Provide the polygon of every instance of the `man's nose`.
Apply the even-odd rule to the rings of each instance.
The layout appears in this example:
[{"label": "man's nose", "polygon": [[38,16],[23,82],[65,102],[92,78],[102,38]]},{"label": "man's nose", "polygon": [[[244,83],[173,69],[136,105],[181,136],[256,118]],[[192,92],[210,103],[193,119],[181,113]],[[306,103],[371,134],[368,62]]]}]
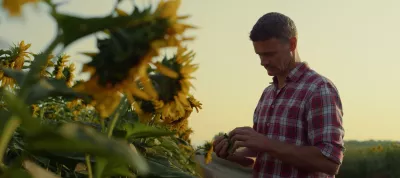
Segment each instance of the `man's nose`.
[{"label": "man's nose", "polygon": [[269,60],[264,58],[265,59],[261,59],[261,65],[266,66],[264,65],[269,65],[270,61],[269,63]]}]

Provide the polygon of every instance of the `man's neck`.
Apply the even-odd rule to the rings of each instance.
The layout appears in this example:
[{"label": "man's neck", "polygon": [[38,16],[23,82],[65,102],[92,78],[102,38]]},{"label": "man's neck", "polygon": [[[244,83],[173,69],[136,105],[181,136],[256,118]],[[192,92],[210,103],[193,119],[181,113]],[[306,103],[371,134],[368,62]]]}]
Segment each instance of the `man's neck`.
[{"label": "man's neck", "polygon": [[283,88],[286,84],[286,79],[290,72],[291,71],[295,68],[297,64],[301,62],[300,56],[299,55],[298,50],[295,50],[292,55],[293,55],[294,59],[294,61],[288,68],[285,73],[275,76],[277,77],[278,85],[279,89]]},{"label": "man's neck", "polygon": [[278,83],[278,87],[279,89],[283,88],[286,84],[286,79],[291,71],[293,70],[300,61],[298,61],[296,60],[287,70],[286,72],[280,75],[278,75],[276,76]]},{"label": "man's neck", "polygon": [[286,84],[286,81],[287,75],[279,75],[281,76],[276,76],[277,78],[278,83],[278,87],[279,89],[283,88]]}]

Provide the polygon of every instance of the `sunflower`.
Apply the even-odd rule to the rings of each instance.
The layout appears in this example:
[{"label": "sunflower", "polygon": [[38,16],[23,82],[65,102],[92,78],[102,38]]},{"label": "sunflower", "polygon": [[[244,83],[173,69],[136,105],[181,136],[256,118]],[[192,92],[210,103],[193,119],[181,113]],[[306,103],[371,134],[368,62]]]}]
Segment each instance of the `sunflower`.
[{"label": "sunflower", "polygon": [[151,113],[155,112],[161,115],[161,118],[164,123],[168,124],[183,118],[189,113],[190,114],[192,110],[192,106],[196,106],[196,110],[201,105],[191,96],[188,97],[190,88],[192,85],[190,81],[193,77],[190,75],[197,70],[198,66],[194,64],[191,64],[193,53],[190,52],[186,53],[184,48],[178,48],[178,51],[176,55],[169,59],[165,58],[160,62],[155,63],[157,68],[155,73],[150,75],[150,77],[153,81],[159,96],[159,100],[152,100],[151,103],[147,101],[142,102],[142,107],[146,112]]},{"label": "sunflower", "polygon": [[[114,111],[120,100],[122,95],[126,95],[132,106],[138,114],[143,114],[136,99],[159,101],[158,93],[152,85],[152,81],[147,72],[150,64],[154,64],[160,72],[170,77],[174,78],[178,78],[178,73],[166,67],[161,64],[152,62],[153,57],[158,57],[160,48],[169,47],[179,47],[181,42],[172,43],[168,43],[173,35],[183,33],[183,31],[177,32],[169,32],[176,23],[175,15],[181,1],[161,1],[156,11],[152,14],[146,10],[141,12],[136,11],[129,15],[131,18],[142,18],[146,16],[154,17],[152,22],[144,22],[141,24],[118,29],[108,29],[107,33],[109,37],[105,39],[98,39],[98,43],[99,53],[84,53],[92,57],[92,61],[84,65],[83,72],[88,72],[92,75],[89,80],[80,84],[75,87],[76,91],[92,95],[97,104],[96,108],[102,117],[107,117]],[[116,8],[117,15],[127,16],[128,14]],[[184,98],[185,86],[183,86],[182,93],[177,95]],[[182,80],[183,85],[187,84],[186,80]],[[169,106],[170,102],[165,104]],[[159,13],[161,12],[169,12],[167,13]]]},{"label": "sunflower", "polygon": [[40,0],[3,0],[3,5],[2,3],[3,8],[8,10],[9,14],[12,16],[19,16],[21,14],[21,10],[23,5],[29,3],[35,3],[39,1]]},{"label": "sunflower", "polygon": [[[138,88],[140,87],[134,82],[138,79],[144,83],[148,86],[151,85],[150,81],[147,76],[146,69],[144,64],[139,64],[129,70],[129,73],[124,80],[117,83],[107,83],[105,86],[101,84],[101,77],[102,73],[95,73],[96,69],[94,67],[84,66],[83,71],[91,73],[91,78],[87,81],[80,83],[73,87],[77,92],[86,93],[92,96],[94,100],[95,107],[99,112],[102,118],[108,117],[115,109],[119,103],[121,98],[124,93],[130,102],[138,113],[141,113],[139,108],[134,98],[134,97],[138,97],[142,99],[149,100],[152,98],[156,98],[157,94],[152,87],[147,87],[144,91]],[[151,56],[145,56],[141,63],[145,63],[151,60]]]},{"label": "sunflower", "polygon": [[54,67],[53,74],[53,76],[57,79],[59,79],[66,78],[63,73],[65,68],[66,67],[67,67],[66,63],[70,60],[67,59],[71,56],[63,54],[65,55],[63,55],[59,57],[58,58],[56,63]]},{"label": "sunflower", "polygon": [[79,98],[77,98],[71,101],[66,102],[66,106],[72,113],[73,118],[72,119],[76,121],[79,120],[79,115],[81,115],[81,113],[91,107],[91,105],[86,103],[81,99]]},{"label": "sunflower", "polygon": [[111,115],[112,113],[118,105],[120,101],[121,97],[121,93],[119,91],[119,87],[108,88],[104,88],[100,86],[96,83],[98,82],[98,77],[94,77],[89,80],[85,82],[74,87],[74,89],[78,92],[86,93],[89,94],[93,93],[92,95],[93,99],[95,102],[95,107],[98,111],[100,115],[100,117],[105,118]]},{"label": "sunflower", "polygon": [[54,67],[55,64],[54,63],[52,60],[54,57],[55,56],[51,54],[47,57],[47,61],[45,65],[43,66],[41,66],[40,77],[51,77],[51,73],[49,73],[47,69],[51,67]]},{"label": "sunflower", "polygon": [[[0,66],[6,68],[8,68],[16,70],[22,70],[24,66],[24,64],[27,59],[29,60],[31,59],[29,55],[33,53],[28,52],[26,51],[30,48],[31,44],[27,44],[26,45],[24,41],[22,41],[18,44],[19,45],[12,48],[9,51],[5,51],[4,54],[0,54],[2,60]],[[13,78],[6,76],[5,76],[3,71],[0,71],[1,87],[7,86],[14,87],[15,82]]]},{"label": "sunflower", "polygon": [[171,123],[167,125],[167,128],[176,132],[178,137],[184,140],[189,143],[191,143],[190,136],[193,132],[194,131],[190,128],[189,127],[189,122],[188,117],[190,116],[187,116],[174,121]]},{"label": "sunflower", "polygon": [[172,121],[170,120],[163,120],[166,122],[162,124],[165,124],[171,130],[173,130],[177,132],[178,136],[189,143],[191,142],[190,137],[190,136],[193,132],[194,131],[190,128],[189,127],[189,123],[188,119],[190,116],[193,110],[194,107],[198,111],[199,106],[201,110],[201,103],[196,100],[191,94],[188,98],[188,100],[190,104],[191,107],[185,107],[185,115],[182,117],[178,119]]},{"label": "sunflower", "polygon": [[196,99],[195,99],[193,95],[189,95],[188,100],[191,106],[191,108],[195,108],[197,113],[199,112],[199,109],[202,109],[202,103],[200,102]]},{"label": "sunflower", "polygon": [[172,130],[176,130],[179,135],[185,132],[188,128],[188,119],[190,115],[191,111],[188,111],[186,115],[185,116],[178,119],[168,124],[168,127]]},{"label": "sunflower", "polygon": [[170,25],[167,31],[167,34],[164,40],[161,40],[157,41],[156,46],[162,47],[171,46],[176,46],[180,47],[182,41],[187,41],[194,40],[194,38],[192,37],[187,37],[183,36],[183,33],[188,29],[193,29],[197,27],[191,25],[180,23],[179,24],[179,20],[182,20],[187,18],[190,16],[179,16],[177,15],[177,11],[182,1],[178,0],[169,0],[167,1],[161,0],[157,7],[156,11],[155,12],[156,14],[163,18],[167,18],[170,24]]},{"label": "sunflower", "polygon": [[185,107],[185,115],[182,117],[169,123],[168,126],[173,130],[177,130],[179,135],[180,135],[183,137],[185,137],[191,134],[194,131],[191,131],[188,125],[188,119],[190,116],[193,110],[194,107],[198,113],[198,111],[199,107],[201,110],[201,106],[202,104],[198,101],[191,95],[188,98],[188,100],[190,104],[191,107]]},{"label": "sunflower", "polygon": [[38,117],[39,116],[39,112],[40,108],[37,104],[33,104],[32,106],[31,104],[31,110],[33,118],[34,117]]},{"label": "sunflower", "polygon": [[68,87],[72,87],[74,82],[73,82],[75,78],[75,74],[74,74],[76,67],[75,69],[75,64],[73,63],[71,63],[64,71],[65,74],[64,75],[66,79],[66,82]]},{"label": "sunflower", "polygon": [[71,109],[75,109],[75,107],[81,104],[81,99],[75,99],[66,103],[67,108]]}]

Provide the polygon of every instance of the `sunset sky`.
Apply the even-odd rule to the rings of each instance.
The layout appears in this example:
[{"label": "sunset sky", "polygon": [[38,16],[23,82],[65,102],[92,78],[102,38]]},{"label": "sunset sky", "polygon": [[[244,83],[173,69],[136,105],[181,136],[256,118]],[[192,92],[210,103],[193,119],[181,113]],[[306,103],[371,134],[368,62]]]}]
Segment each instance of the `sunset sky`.
[{"label": "sunset sky", "polygon": [[[310,67],[332,80],[336,85],[342,98],[344,112],[345,140],[383,139],[388,140],[400,140],[400,103],[400,80],[399,76],[400,56],[400,11],[395,9],[400,6],[400,1],[391,0],[379,1],[345,0],[333,1],[324,1],[310,0],[306,1],[258,0],[245,1],[233,0],[183,0],[178,14],[192,16],[188,22],[201,28],[189,32],[197,37],[195,42],[189,44],[189,48],[195,50],[196,54],[195,62],[199,64],[201,68],[194,74],[197,79],[192,82],[196,88],[193,92],[196,98],[204,104],[200,113],[193,113],[189,123],[195,132],[191,139],[195,145],[210,139],[220,131],[226,132],[238,126],[251,126],[254,108],[263,90],[271,80],[264,68],[260,66],[258,56],[254,53],[252,44],[248,36],[251,29],[258,18],[268,12],[277,11],[290,16],[296,23],[299,33],[299,53],[302,60],[308,62]],[[24,40],[28,43],[32,43],[31,51],[36,52],[43,50],[55,34],[55,22],[44,12],[39,12],[47,9],[41,7],[37,10],[31,6],[24,6],[24,19],[16,20],[5,19],[5,12],[0,12],[0,40],[4,40],[11,44]],[[95,16],[109,14],[114,0],[70,0],[61,10],[88,16]],[[79,56],[77,52],[96,50],[94,37],[88,37],[74,44],[65,51],[77,62],[88,61],[83,56]],[[131,2],[127,1],[124,9],[130,9]],[[136,2],[157,2],[151,1],[139,0]]]}]

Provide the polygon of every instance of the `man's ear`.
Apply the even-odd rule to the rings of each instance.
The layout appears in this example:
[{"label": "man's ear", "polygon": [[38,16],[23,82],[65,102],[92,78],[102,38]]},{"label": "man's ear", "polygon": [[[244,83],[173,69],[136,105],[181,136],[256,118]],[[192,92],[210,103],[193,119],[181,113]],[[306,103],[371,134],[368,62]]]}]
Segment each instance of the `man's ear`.
[{"label": "man's ear", "polygon": [[291,50],[292,52],[296,50],[297,46],[297,37],[293,37],[289,39],[290,48],[290,52]]}]

